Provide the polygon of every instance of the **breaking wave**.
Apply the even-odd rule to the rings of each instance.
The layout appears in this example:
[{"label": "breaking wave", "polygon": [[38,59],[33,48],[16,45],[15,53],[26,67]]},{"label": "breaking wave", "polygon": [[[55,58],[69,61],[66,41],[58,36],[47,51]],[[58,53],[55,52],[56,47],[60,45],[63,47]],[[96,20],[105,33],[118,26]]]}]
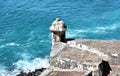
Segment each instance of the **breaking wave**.
[{"label": "breaking wave", "polygon": [[50,67],[49,66],[49,61],[48,57],[44,58],[36,58],[33,60],[28,61],[20,60],[15,63],[13,63],[14,69],[9,71],[5,69],[5,67],[4,66],[0,66],[1,70],[0,71],[0,76],[15,76],[21,72],[19,71],[23,71],[27,73],[28,72],[36,70],[34,69],[39,69],[43,67],[46,68]]}]

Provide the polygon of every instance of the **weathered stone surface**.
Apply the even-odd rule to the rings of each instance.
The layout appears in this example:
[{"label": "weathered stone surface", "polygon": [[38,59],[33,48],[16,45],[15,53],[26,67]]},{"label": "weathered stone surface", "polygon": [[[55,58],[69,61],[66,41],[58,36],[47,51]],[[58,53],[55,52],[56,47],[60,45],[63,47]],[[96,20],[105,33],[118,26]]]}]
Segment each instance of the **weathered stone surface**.
[{"label": "weathered stone surface", "polygon": [[[110,65],[110,68],[112,64],[112,72],[115,72],[115,74],[119,74],[119,72],[120,72],[118,67],[119,66],[115,67],[116,65],[120,65],[120,53],[119,55],[120,49],[119,51],[120,44],[119,46],[120,42],[120,41],[114,41],[116,40],[111,41],[107,40],[109,41],[103,40],[83,40],[79,39],[81,40],[74,40],[70,42],[66,43],[66,45],[61,51],[56,54],[56,56],[51,57],[51,66],[54,65],[56,65],[52,67],[56,68],[58,68],[56,67],[63,69],[70,69],[72,68],[73,70],[77,69],[82,71],[85,70],[93,71],[93,75],[98,76],[100,76],[99,71],[99,65],[102,61],[103,60],[108,61]],[[114,52],[113,52],[114,50],[118,50]],[[79,66],[80,64],[80,70],[79,68],[78,64]],[[107,76],[109,73],[108,71]],[[52,49],[51,53],[53,51]],[[114,68],[113,66],[114,64]],[[108,47],[105,47],[106,46]]]},{"label": "weathered stone surface", "polygon": [[50,72],[47,76],[91,76],[91,75],[90,71],[87,75],[85,72],[75,71],[54,71]]},{"label": "weathered stone surface", "polygon": [[61,18],[56,18],[56,19],[52,24],[50,27],[50,31],[52,32],[52,44],[54,44],[56,42],[65,42],[65,32],[67,28],[62,20],[59,19]]},{"label": "weathered stone surface", "polygon": [[92,48],[95,48],[102,52],[107,53],[116,54],[120,54],[120,40],[92,40],[88,39],[90,40],[84,39],[79,39],[75,40],[75,41],[78,45],[79,43],[85,45],[86,45]]},{"label": "weathered stone surface", "polygon": [[54,57],[55,56],[60,52],[62,51],[62,49],[66,47],[66,44],[65,43],[57,42],[53,45],[53,46],[51,50],[53,51],[50,53],[50,57]]},{"label": "weathered stone surface", "polygon": [[81,62],[96,62],[100,60],[99,56],[95,55],[97,54],[92,53],[85,51],[87,52],[84,52],[78,49],[70,47],[66,47],[57,55],[64,58],[68,58],[72,60],[75,60]]},{"label": "weathered stone surface", "polygon": [[50,28],[51,31],[66,31],[66,27],[64,23],[60,18],[56,18],[56,19],[52,24]]}]

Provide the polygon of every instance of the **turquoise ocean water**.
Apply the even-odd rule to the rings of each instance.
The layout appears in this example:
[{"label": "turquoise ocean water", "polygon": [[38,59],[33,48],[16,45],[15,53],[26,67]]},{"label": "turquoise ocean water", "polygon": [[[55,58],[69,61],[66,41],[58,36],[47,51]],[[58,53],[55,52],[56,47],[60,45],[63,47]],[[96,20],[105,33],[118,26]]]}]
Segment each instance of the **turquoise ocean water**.
[{"label": "turquoise ocean water", "polygon": [[49,65],[49,56],[51,45],[51,32],[49,31],[49,27],[54,19],[59,16],[65,23],[68,27],[67,34],[66,38],[80,38],[95,39],[116,40],[120,40],[120,0],[0,0],[0,76],[5,76],[5,75],[9,76],[13,76],[19,72],[20,71],[27,71],[36,69],[42,67],[48,67]]}]

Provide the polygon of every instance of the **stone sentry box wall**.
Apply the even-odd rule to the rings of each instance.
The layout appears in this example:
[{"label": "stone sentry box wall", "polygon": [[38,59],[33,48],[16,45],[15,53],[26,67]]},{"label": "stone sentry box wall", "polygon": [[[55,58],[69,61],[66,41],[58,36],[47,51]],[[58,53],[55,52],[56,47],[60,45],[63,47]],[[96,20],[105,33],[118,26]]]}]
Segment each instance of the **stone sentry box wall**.
[{"label": "stone sentry box wall", "polygon": [[59,18],[56,18],[56,19],[52,24],[50,27],[51,28],[49,28],[52,33],[52,44],[54,44],[56,42],[65,42],[66,41],[65,38],[65,33],[67,29],[67,27],[66,27],[64,22]]}]

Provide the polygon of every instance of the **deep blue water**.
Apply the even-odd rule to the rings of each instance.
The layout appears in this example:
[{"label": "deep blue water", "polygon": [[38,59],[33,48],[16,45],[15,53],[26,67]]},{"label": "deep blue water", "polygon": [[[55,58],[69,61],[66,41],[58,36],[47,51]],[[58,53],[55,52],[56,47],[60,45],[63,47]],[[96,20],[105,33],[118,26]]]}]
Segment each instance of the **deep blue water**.
[{"label": "deep blue water", "polygon": [[120,0],[0,0],[0,76],[3,76],[8,75],[13,76],[13,75],[21,70],[33,70],[36,68],[45,67],[49,66],[48,61],[49,63],[49,56],[51,45],[51,32],[49,31],[49,27],[53,21],[56,17],[60,17],[65,23],[68,27],[67,34],[67,38],[84,38],[97,39],[116,40],[120,40]]}]

